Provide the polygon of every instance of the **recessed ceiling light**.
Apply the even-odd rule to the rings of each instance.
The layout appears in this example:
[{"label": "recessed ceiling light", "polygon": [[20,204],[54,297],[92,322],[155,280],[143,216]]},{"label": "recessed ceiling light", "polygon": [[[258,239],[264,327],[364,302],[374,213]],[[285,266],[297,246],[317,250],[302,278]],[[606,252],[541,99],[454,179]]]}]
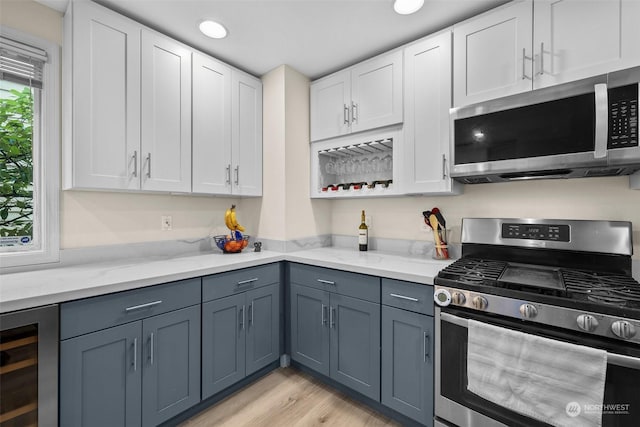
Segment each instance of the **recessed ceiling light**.
[{"label": "recessed ceiling light", "polygon": [[199,24],[199,28],[202,33],[207,36],[211,38],[219,39],[223,38],[227,36],[227,31],[225,27],[221,24],[217,22],[209,20],[205,20]]},{"label": "recessed ceiling light", "polygon": [[406,15],[414,13],[418,11],[424,4],[424,0],[395,0],[394,4],[394,8],[395,12],[402,15]]}]

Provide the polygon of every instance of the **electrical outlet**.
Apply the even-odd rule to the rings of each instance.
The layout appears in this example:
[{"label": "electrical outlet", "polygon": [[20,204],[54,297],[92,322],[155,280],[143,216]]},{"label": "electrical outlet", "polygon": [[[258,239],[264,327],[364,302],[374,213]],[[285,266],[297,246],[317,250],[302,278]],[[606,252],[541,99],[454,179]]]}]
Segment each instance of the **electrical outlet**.
[{"label": "electrical outlet", "polygon": [[172,217],[170,216],[161,216],[161,230],[165,231],[169,231],[172,230]]}]

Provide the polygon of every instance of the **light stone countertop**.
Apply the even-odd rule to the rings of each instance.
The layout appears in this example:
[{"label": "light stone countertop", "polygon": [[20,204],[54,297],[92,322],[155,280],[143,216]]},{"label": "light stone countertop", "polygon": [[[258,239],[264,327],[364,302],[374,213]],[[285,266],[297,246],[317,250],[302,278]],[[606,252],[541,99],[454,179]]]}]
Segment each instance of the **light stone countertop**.
[{"label": "light stone countertop", "polygon": [[0,275],[0,313],[8,312],[115,292],[240,269],[280,261],[289,261],[426,284],[432,284],[437,272],[452,261],[437,261],[416,256],[393,254],[374,251],[362,252],[341,248],[326,247],[287,253],[269,251],[232,254],[211,253],[176,257],[160,256],[95,263],[90,263],[32,271]]}]

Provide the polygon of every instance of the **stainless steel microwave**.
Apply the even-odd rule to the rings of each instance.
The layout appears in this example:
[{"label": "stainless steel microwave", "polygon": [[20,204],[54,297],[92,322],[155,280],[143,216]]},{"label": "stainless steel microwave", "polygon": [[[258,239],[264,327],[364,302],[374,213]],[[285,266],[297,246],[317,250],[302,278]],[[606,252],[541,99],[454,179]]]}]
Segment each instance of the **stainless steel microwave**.
[{"label": "stainless steel microwave", "polygon": [[564,178],[627,175],[640,169],[640,147],[638,143],[638,87],[640,80],[640,66],[578,81],[541,89],[451,110],[452,142],[452,159],[451,176],[458,181],[469,184],[543,178]]}]

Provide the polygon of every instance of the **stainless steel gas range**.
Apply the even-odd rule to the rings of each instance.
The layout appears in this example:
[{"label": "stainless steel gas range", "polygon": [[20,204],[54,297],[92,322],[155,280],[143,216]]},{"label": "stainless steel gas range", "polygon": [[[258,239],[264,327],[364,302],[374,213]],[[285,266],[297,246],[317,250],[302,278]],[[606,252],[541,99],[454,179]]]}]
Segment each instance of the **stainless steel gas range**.
[{"label": "stainless steel gas range", "polygon": [[436,322],[435,425],[465,427],[504,426],[640,426],[640,284],[631,277],[632,229],[629,222],[597,221],[471,218],[462,221],[462,257],[439,273],[435,281]]}]

